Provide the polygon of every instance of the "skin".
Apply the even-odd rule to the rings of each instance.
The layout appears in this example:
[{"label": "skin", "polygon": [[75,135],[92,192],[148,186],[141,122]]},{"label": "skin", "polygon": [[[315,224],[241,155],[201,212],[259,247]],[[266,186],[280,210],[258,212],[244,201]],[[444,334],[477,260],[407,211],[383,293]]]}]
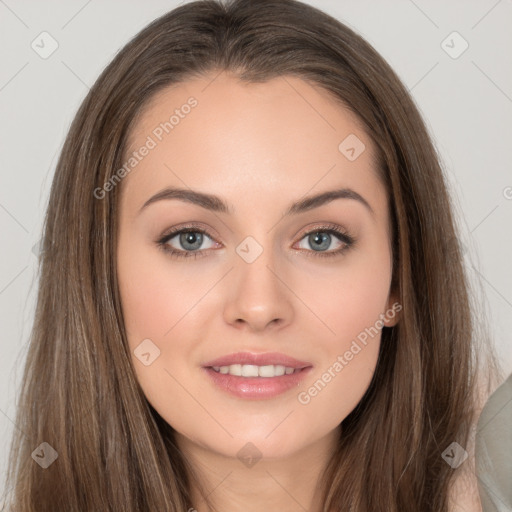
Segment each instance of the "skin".
[{"label": "skin", "polygon": [[[261,84],[242,84],[235,76],[222,72],[182,83],[159,92],[138,118],[129,140],[129,152],[141,147],[156,127],[193,95],[199,103],[122,181],[117,262],[122,306],[136,376],[148,401],[175,430],[177,441],[187,460],[194,464],[215,506],[223,512],[273,510],[320,510],[318,478],[333,451],[341,423],[362,398],[375,371],[380,342],[380,330],[308,404],[298,402],[298,393],[309,389],[348,349],[360,333],[374,324],[397,300],[390,291],[392,268],[388,198],[373,162],[376,149],[355,115],[335,102],[324,90],[293,77],[280,77]],[[238,351],[281,352],[314,365],[305,383],[272,399],[252,400],[234,397],[212,385],[201,366],[208,360]],[[210,234],[202,239],[202,258],[175,258],[161,250],[157,242],[168,229],[195,221]],[[181,200],[159,200],[139,211],[149,198],[170,185],[218,195],[228,203],[233,213],[212,212]],[[306,235],[327,222],[348,231],[357,241],[341,255],[322,258]],[[374,212],[355,199],[337,199],[306,212],[282,217],[289,205],[304,196],[347,187],[364,197]],[[350,134],[355,134],[367,147],[355,161],[349,161],[337,147]],[[235,248],[249,235],[264,249],[252,264],[241,258]],[[148,337],[161,353],[148,367],[133,354],[138,345]],[[245,466],[236,453],[250,441],[263,457],[252,467]],[[209,511],[193,481],[193,507],[200,512]],[[345,245],[333,235],[327,253]],[[186,252],[177,235],[167,244]],[[395,325],[398,314],[383,325]]]}]

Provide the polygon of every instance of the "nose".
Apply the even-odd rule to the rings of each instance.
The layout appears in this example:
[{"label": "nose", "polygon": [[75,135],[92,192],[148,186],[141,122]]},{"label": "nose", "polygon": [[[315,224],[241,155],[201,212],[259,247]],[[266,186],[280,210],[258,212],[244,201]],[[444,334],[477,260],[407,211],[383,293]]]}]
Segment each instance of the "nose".
[{"label": "nose", "polygon": [[265,250],[253,263],[248,263],[238,256],[228,284],[227,298],[224,307],[224,318],[226,322],[240,329],[255,331],[262,331],[269,328],[282,328],[290,323],[293,319],[294,311],[292,300],[293,294],[287,285],[285,276],[276,271],[273,258],[270,250]]}]

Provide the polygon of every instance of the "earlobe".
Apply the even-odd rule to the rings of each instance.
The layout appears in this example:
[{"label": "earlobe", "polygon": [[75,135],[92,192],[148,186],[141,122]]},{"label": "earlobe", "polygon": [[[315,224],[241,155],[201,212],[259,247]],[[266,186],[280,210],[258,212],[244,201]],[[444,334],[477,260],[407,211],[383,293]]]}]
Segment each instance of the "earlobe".
[{"label": "earlobe", "polygon": [[392,327],[396,325],[399,321],[401,317],[401,312],[403,308],[401,302],[397,300],[397,298],[393,293],[389,298],[386,311],[385,311],[383,320],[385,327]]},{"label": "earlobe", "polygon": [[386,318],[384,323],[385,327],[392,327],[396,325],[399,321],[399,317],[400,317],[399,313],[396,313],[394,317],[395,318]]}]

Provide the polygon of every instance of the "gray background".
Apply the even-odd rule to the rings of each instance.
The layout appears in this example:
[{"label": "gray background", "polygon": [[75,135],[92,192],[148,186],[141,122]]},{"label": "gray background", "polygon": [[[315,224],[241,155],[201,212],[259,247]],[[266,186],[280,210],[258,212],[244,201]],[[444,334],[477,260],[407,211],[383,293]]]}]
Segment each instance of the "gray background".
[{"label": "gray background", "polygon": [[[352,27],[370,42],[388,61],[411,91],[433,136],[448,176],[466,250],[465,259],[475,285],[482,290],[493,338],[507,374],[512,371],[512,349],[510,335],[512,328],[512,171],[512,0],[449,1],[403,0],[386,1],[310,0],[310,4],[320,8]],[[0,226],[2,243],[0,273],[0,390],[0,479],[4,477],[9,443],[14,427],[16,396],[33,318],[35,293],[37,288],[37,259],[35,253],[56,161],[70,123],[81,101],[102,70],[122,46],[150,21],[183,2],[169,1],[33,1],[0,0]],[[58,49],[45,60],[31,48],[32,43],[49,48],[49,39],[41,42],[43,30],[58,42]],[[470,44],[467,50],[458,56],[466,43]],[[456,30],[464,40],[451,35]]]}]

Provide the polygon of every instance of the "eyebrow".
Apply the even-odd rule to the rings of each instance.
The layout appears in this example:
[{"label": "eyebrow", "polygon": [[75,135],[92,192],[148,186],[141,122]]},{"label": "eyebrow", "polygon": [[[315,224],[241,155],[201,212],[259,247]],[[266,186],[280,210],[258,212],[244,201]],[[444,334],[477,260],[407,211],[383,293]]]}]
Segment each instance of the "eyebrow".
[{"label": "eyebrow", "polygon": [[[232,211],[227,203],[218,196],[183,188],[168,187],[151,196],[140,208],[139,213],[151,204],[163,200],[178,200],[185,201],[211,211],[220,213],[231,214]],[[376,214],[368,202],[359,194],[353,190],[348,188],[327,191],[303,198],[291,204],[283,216],[298,214],[319,207],[337,199],[348,199],[357,201],[365,206],[373,216]]]}]

